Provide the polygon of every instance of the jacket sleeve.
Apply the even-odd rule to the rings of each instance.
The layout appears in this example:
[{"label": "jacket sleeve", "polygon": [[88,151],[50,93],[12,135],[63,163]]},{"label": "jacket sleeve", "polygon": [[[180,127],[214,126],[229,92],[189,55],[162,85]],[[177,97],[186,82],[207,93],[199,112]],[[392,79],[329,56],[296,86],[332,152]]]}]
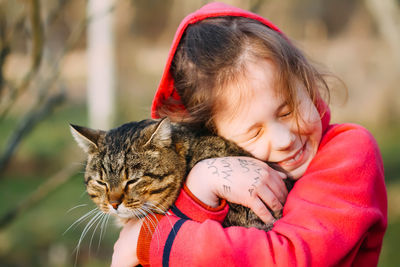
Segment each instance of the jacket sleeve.
[{"label": "jacket sleeve", "polygon": [[159,221],[156,233],[152,237],[149,252],[149,259],[152,266],[307,266],[330,266],[334,265],[347,266],[376,266],[387,222],[387,205],[386,192],[383,175],[383,166],[380,154],[373,137],[363,128],[356,125],[344,124],[330,127],[321,141],[319,150],[303,177],[298,181],[289,195],[283,211],[283,218],[277,221],[271,231],[267,232],[252,228],[234,227],[223,228],[218,220],[208,219],[198,221],[176,216],[166,216]]}]

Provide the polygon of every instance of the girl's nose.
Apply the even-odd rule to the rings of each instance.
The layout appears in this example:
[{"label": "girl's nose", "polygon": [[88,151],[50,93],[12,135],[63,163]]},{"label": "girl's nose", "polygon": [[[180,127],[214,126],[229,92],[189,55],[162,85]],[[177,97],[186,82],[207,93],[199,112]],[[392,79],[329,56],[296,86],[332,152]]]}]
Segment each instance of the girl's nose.
[{"label": "girl's nose", "polygon": [[271,147],[273,150],[282,151],[286,150],[291,148],[291,147],[294,143],[296,139],[296,133],[292,132],[292,130],[287,125],[280,123],[276,123],[272,125],[271,125],[269,129],[270,137]]}]

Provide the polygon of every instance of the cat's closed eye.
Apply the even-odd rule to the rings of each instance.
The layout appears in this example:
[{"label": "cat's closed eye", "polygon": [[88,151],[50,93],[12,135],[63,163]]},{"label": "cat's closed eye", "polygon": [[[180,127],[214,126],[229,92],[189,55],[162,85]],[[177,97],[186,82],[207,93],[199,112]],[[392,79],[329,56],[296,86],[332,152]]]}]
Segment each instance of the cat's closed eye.
[{"label": "cat's closed eye", "polygon": [[139,179],[137,178],[129,180],[126,182],[125,188],[128,188],[128,186],[135,183],[139,181]]},{"label": "cat's closed eye", "polygon": [[95,180],[98,185],[99,183],[99,185],[107,187],[107,184],[103,181],[99,180]]}]

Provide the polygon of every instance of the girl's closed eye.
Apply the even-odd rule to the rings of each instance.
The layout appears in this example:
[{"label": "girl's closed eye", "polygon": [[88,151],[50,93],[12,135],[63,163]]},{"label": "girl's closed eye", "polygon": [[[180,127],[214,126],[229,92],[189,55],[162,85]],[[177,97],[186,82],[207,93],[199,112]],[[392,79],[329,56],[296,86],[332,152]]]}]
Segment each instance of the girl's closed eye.
[{"label": "girl's closed eye", "polygon": [[263,129],[264,128],[260,127],[255,129],[251,132],[250,136],[250,140],[256,139],[258,137],[262,134],[263,130]]},{"label": "girl's closed eye", "polygon": [[287,105],[285,105],[280,111],[278,114],[278,117],[281,118],[285,118],[290,116],[291,114],[292,116],[293,110]]},{"label": "girl's closed eye", "polygon": [[254,128],[248,132],[245,139],[243,143],[251,143],[255,141],[262,135],[263,131],[263,127],[256,127],[258,128]]},{"label": "girl's closed eye", "polygon": [[235,141],[237,143],[243,145],[249,144],[253,142],[258,139],[258,138],[262,133],[263,132],[263,128],[261,127],[251,127],[248,131],[242,134],[236,135],[237,136],[232,136],[231,139]]}]

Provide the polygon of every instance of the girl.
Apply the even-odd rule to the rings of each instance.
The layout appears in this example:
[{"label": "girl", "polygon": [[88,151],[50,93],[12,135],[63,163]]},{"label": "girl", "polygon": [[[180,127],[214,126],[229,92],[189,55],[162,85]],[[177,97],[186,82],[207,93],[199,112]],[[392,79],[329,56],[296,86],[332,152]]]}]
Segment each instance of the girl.
[{"label": "girl", "polygon": [[[206,127],[235,142],[251,153],[257,159],[232,157],[206,160],[196,165],[189,174],[185,186],[169,215],[154,215],[142,220],[129,222],[122,231],[114,249],[112,266],[132,266],[138,264],[160,266],[293,266],[376,266],[387,222],[387,203],[381,158],[376,142],[366,129],[354,124],[329,124],[330,114],[328,107],[321,98],[319,90],[329,90],[322,75],[314,69],[277,27],[258,15],[220,3],[212,3],[191,14],[183,20],[176,33],[160,85],[153,101],[152,116],[156,118],[166,116],[174,120],[185,121],[199,127]],[[275,211],[279,211],[286,199],[282,218],[275,222],[273,229],[267,232],[251,228],[234,227],[222,228],[221,224],[227,212],[226,202],[222,199],[249,206],[266,222],[273,220],[266,206]],[[276,162],[294,178],[298,180],[288,197],[282,182],[282,175],[268,167],[264,162]]]}]

